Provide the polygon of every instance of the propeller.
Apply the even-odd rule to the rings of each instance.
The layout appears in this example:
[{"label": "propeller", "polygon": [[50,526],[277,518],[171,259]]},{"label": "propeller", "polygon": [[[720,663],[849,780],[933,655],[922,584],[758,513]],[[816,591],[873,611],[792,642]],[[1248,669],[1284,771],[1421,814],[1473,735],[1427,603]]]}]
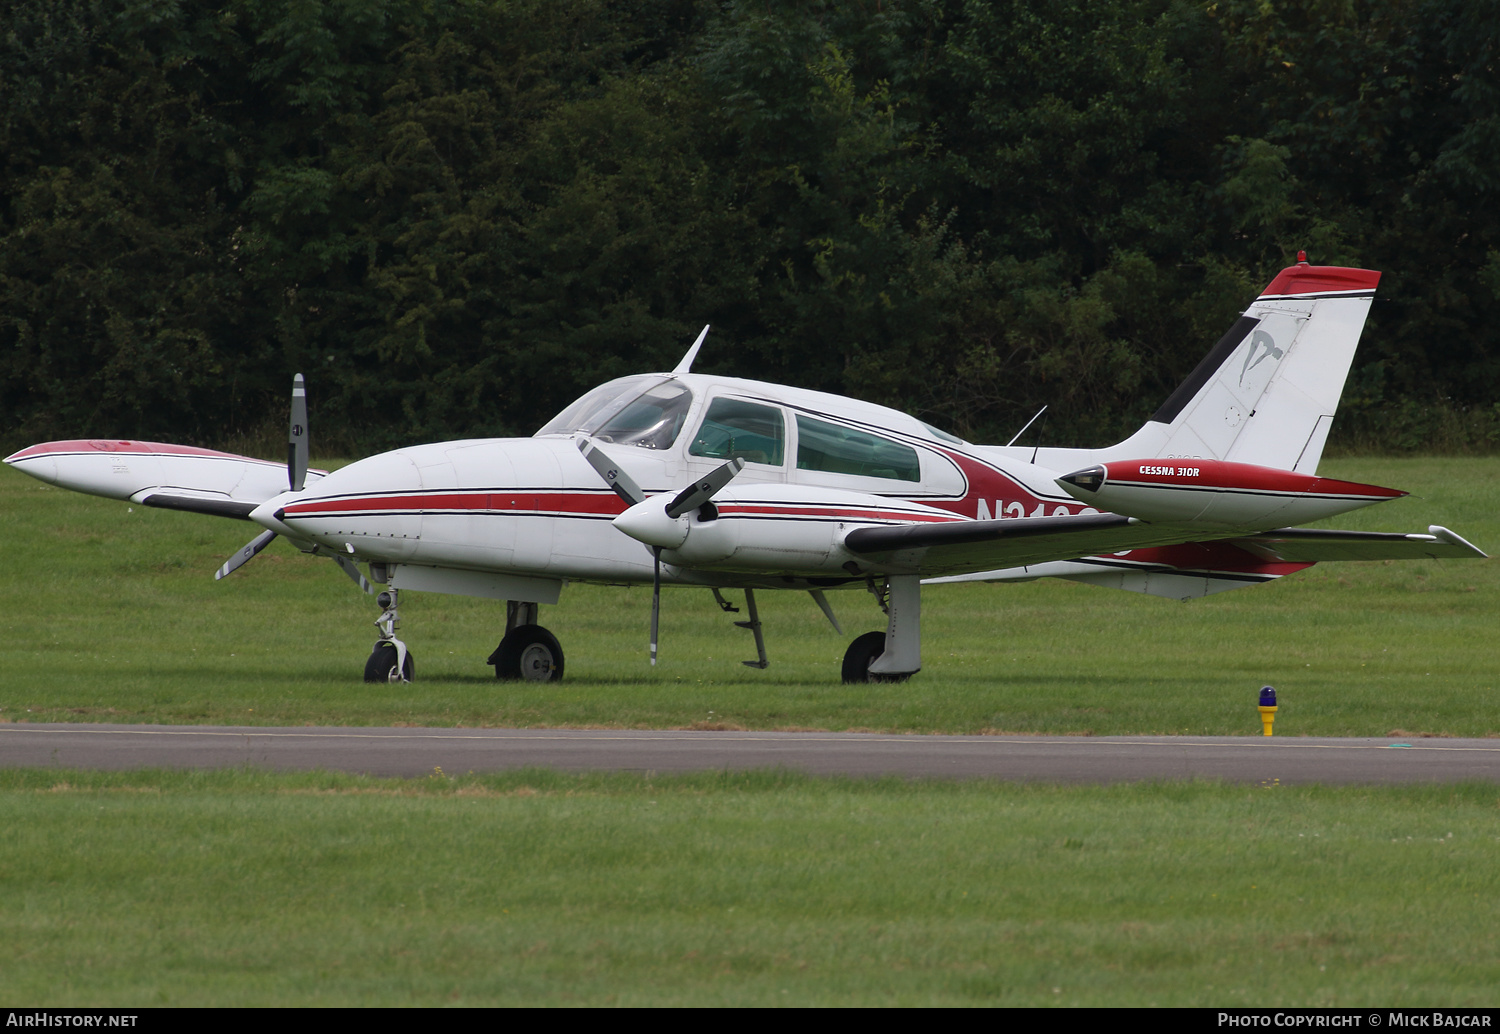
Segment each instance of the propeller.
[{"label": "propeller", "polygon": [[666,515],[674,520],[712,500],[713,496],[723,489],[745,466],[745,459],[735,456],[727,462],[693,485],[679,493],[665,508]]},{"label": "propeller", "polygon": [[654,561],[653,574],[653,587],[651,611],[649,649],[651,666],[656,666],[658,653],[661,574],[661,547],[652,547]]},{"label": "propeller", "polygon": [[[290,409],[287,455],[289,492],[300,492],[304,490],[309,462],[308,415],[304,376],[299,373],[294,376]],[[215,575],[215,580],[221,580],[256,556],[277,537],[277,532],[268,529],[258,535],[228,559]],[[323,551],[319,546],[301,547],[304,552],[330,556],[347,576],[367,594],[373,594],[373,587],[359,570],[357,564],[348,557]]]},{"label": "propeller", "polygon": [[309,460],[309,446],[307,436],[308,417],[304,377],[299,373],[294,376],[289,424],[288,461],[289,491],[298,492],[303,491]]},{"label": "propeller", "polygon": [[678,522],[682,516],[707,504],[745,467],[744,458],[735,457],[679,492],[662,506],[659,496],[648,499],[638,485],[590,438],[579,438],[578,449],[599,475],[630,507],[612,522],[625,533],[647,545],[653,554],[653,580],[650,631],[650,662],[655,667],[658,655],[661,576],[661,555],[664,549],[680,546],[689,531]]},{"label": "propeller", "polygon": [[584,458],[610,487],[629,505],[633,506],[643,501],[645,496],[638,484],[603,452],[591,438],[583,437],[578,440],[578,447]]},{"label": "propeller", "polygon": [[220,580],[252,559],[277,537],[277,533],[267,529],[258,535],[228,559],[215,574],[215,580]]}]

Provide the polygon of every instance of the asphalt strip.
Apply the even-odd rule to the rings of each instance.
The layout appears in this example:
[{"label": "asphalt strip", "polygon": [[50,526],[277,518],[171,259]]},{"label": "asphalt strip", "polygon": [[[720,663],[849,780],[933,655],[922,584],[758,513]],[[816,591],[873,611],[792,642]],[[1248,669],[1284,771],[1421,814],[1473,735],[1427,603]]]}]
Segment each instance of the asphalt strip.
[{"label": "asphalt strip", "polygon": [[822,775],[982,778],[1018,781],[1087,783],[1204,778],[1258,784],[1386,784],[1500,780],[1500,739],[1447,739],[1248,737],[1067,737],[892,735],[857,733],[733,732],[684,730],[317,728],[154,726],[0,723],[0,767],[43,767],[121,770],[146,767],[213,768],[247,765],[277,770],[333,770],[382,776],[422,776],[439,769],[450,775],[535,767],[577,771],[675,772],[782,768]]}]

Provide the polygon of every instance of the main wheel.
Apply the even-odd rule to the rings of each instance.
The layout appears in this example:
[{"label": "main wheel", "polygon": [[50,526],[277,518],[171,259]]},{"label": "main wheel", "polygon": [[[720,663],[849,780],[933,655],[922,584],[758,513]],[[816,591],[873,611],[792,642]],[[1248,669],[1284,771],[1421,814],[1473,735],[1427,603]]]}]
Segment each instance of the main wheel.
[{"label": "main wheel", "polygon": [[383,640],[377,642],[365,666],[364,680],[367,683],[411,682],[414,678],[414,661],[412,653],[408,651],[398,673],[396,667],[398,652],[394,644]]},{"label": "main wheel", "polygon": [[842,668],[842,681],[847,684],[878,682],[901,682],[909,678],[910,674],[890,675],[875,674],[869,671],[870,665],[883,654],[886,636],[885,632],[873,631],[857,637],[845,652]]},{"label": "main wheel", "polygon": [[487,662],[495,666],[495,674],[498,679],[542,682],[557,681],[563,677],[564,657],[560,644],[554,635],[540,625],[522,625],[516,627],[504,637]]}]

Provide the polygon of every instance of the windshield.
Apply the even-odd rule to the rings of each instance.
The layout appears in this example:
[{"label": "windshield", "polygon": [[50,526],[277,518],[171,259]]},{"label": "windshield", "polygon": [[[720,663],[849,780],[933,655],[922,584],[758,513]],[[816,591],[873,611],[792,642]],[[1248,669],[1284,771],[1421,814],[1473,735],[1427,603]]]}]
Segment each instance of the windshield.
[{"label": "windshield", "polygon": [[538,436],[561,434],[586,433],[602,441],[653,449],[665,449],[673,444],[681,430],[692,402],[692,395],[688,388],[676,380],[649,375],[619,379],[597,388],[573,404],[537,432]]}]

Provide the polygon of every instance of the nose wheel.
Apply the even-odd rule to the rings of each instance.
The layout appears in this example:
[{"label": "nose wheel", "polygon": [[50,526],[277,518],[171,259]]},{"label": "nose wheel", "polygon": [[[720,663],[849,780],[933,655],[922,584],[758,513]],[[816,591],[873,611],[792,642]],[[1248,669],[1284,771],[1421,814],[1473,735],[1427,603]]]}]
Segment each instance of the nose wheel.
[{"label": "nose wheel", "polygon": [[412,655],[407,651],[403,657],[398,656],[399,652],[394,643],[386,641],[378,641],[365,666],[364,681],[368,683],[408,683],[414,680],[414,663]]},{"label": "nose wheel", "polygon": [[364,677],[365,683],[408,683],[414,680],[414,660],[405,643],[394,635],[399,626],[398,601],[398,589],[388,589],[377,595],[377,601],[383,608],[381,615],[374,621],[380,635],[365,666]]}]

